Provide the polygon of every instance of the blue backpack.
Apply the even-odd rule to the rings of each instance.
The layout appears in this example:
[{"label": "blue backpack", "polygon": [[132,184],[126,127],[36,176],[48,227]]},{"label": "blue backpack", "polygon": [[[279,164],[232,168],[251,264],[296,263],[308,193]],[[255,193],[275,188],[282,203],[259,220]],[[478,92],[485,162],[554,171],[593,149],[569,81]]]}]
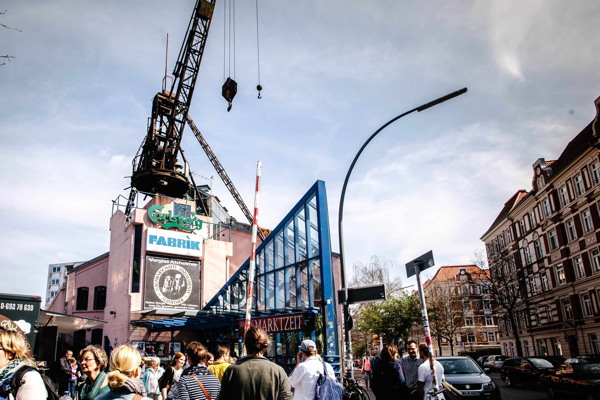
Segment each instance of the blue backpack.
[{"label": "blue backpack", "polygon": [[325,363],[323,361],[323,373],[319,373],[319,376],[316,383],[315,400],[343,400],[344,391],[343,387],[337,380],[327,376],[326,367]]}]

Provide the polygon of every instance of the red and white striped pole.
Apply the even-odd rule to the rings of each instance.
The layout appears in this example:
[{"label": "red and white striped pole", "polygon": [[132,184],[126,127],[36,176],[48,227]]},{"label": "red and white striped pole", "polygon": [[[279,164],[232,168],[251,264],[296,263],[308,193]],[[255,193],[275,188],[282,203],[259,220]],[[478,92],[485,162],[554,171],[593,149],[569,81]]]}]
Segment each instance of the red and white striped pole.
[{"label": "red and white striped pole", "polygon": [[[246,310],[244,332],[244,337],[251,325],[251,315],[255,275],[255,265],[256,247],[258,223],[258,203],[260,196],[261,161],[258,161],[257,165],[256,178],[253,221],[252,226],[252,235],[251,254],[249,262],[249,266],[247,287]],[[245,346],[243,352],[245,355]]]}]

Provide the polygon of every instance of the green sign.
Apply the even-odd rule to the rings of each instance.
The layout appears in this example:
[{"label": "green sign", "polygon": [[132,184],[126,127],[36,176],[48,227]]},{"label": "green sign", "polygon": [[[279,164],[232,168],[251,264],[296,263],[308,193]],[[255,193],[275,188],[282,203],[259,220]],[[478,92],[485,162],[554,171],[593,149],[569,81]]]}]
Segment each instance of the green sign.
[{"label": "green sign", "polygon": [[196,213],[192,213],[192,217],[186,217],[179,214],[174,216],[170,210],[166,213],[161,212],[165,206],[157,205],[153,205],[148,210],[149,219],[153,222],[160,225],[165,229],[176,228],[190,232],[202,229],[203,220],[195,217]]}]

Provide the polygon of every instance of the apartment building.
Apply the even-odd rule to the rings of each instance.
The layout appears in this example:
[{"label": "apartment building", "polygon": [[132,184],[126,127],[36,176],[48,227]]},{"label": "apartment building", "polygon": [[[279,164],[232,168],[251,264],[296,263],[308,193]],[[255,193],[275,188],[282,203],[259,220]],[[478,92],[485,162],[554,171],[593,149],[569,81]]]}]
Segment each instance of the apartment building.
[{"label": "apartment building", "polygon": [[584,354],[600,354],[600,101],[599,97],[595,102],[597,117],[571,140],[557,159],[550,161],[540,158],[533,165],[532,190],[518,190],[505,204],[501,212],[481,239],[485,242],[491,275],[499,281],[507,280],[503,292],[514,307],[510,313],[499,309],[499,337],[503,355],[561,355],[566,357]]}]

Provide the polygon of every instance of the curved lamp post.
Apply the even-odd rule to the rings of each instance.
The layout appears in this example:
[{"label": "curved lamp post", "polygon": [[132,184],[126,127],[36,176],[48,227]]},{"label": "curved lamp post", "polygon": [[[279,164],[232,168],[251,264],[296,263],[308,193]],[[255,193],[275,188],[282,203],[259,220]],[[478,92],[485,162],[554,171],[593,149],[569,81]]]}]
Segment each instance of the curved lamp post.
[{"label": "curved lamp post", "polygon": [[[359,150],[354,158],[346,175],[341,193],[339,207],[338,224],[340,255],[340,266],[342,290],[346,292],[345,300],[343,304],[344,334],[346,351],[345,360],[352,360],[351,349],[351,343],[349,331],[351,330],[350,321],[349,307],[346,283],[344,259],[343,232],[343,210],[346,190],[349,178],[358,159],[366,147],[381,131],[394,122],[403,117],[416,111],[420,112],[435,106],[467,92],[467,88],[463,88],[432,101],[400,114],[383,125],[369,137]],[[352,368],[350,368],[350,374],[352,375]]]}]

